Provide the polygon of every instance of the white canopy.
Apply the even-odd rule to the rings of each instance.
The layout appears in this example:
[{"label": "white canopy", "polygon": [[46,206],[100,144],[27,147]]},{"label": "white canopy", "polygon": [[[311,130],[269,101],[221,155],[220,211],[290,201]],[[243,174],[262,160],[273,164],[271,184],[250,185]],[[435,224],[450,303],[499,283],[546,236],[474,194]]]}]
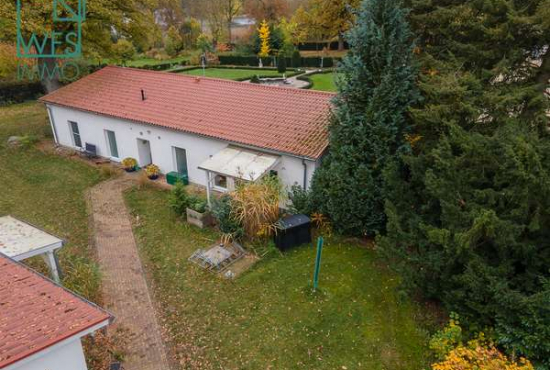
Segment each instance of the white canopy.
[{"label": "white canopy", "polygon": [[20,261],[34,256],[41,255],[49,266],[55,280],[59,281],[57,265],[53,252],[63,246],[63,240],[56,237],[46,232],[27,223],[10,216],[0,217],[0,252],[16,261]]},{"label": "white canopy", "polygon": [[202,163],[199,167],[204,170],[222,175],[228,176],[249,181],[256,181],[277,165],[280,158],[279,156],[248,149],[229,146],[222,150]]}]

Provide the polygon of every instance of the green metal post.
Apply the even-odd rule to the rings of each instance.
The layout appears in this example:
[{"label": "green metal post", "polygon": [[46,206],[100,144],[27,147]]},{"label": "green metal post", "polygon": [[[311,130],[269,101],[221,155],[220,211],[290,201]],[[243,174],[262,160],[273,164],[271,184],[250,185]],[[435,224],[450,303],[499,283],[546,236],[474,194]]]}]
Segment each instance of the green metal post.
[{"label": "green metal post", "polygon": [[313,290],[316,291],[318,287],[319,272],[320,270],[321,258],[323,246],[324,241],[322,236],[321,235],[318,239],[317,248],[316,260],[315,264],[314,277],[314,284]]}]

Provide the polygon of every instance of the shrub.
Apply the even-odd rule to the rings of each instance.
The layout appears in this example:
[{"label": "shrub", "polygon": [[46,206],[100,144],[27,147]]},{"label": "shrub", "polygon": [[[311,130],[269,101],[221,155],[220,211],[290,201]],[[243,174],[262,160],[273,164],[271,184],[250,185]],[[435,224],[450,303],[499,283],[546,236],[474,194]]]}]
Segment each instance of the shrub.
[{"label": "shrub", "polygon": [[497,349],[494,345],[484,343],[476,340],[468,343],[467,347],[459,346],[448,353],[444,361],[432,365],[432,370],[534,370],[532,365],[526,358],[520,358],[517,362],[510,359]]},{"label": "shrub", "polygon": [[289,211],[294,214],[302,214],[309,215],[313,213],[313,208],[312,210],[310,191],[303,189],[299,184],[295,184],[291,186],[288,196],[292,203],[289,208]]},{"label": "shrub", "polygon": [[181,216],[185,214],[190,202],[190,198],[188,194],[185,186],[182,181],[178,180],[172,189],[168,200],[170,208],[178,215]]},{"label": "shrub", "polygon": [[23,102],[27,100],[31,100],[35,99],[39,96],[44,93],[44,89],[40,81],[35,82],[31,81],[8,81],[4,82],[0,82],[0,105],[4,105]]},{"label": "shrub", "polygon": [[193,196],[189,198],[189,202],[188,207],[189,208],[199,213],[205,213],[207,210],[207,202],[204,198],[196,196]]},{"label": "shrub", "polygon": [[287,69],[286,57],[281,57],[278,59],[278,63],[277,68],[279,73],[285,73]]},{"label": "shrub", "polygon": [[244,230],[242,225],[235,217],[233,211],[232,198],[228,195],[222,195],[219,199],[215,199],[213,203],[212,212],[218,223],[219,230],[224,234],[223,239],[227,241],[238,240],[242,238],[244,234]]},{"label": "shrub", "polygon": [[294,50],[292,54],[291,61],[291,65],[293,68],[297,68],[301,66],[301,56],[299,50]]},{"label": "shrub", "polygon": [[462,344],[462,329],[460,326],[459,318],[457,314],[451,313],[449,322],[445,328],[433,335],[430,341],[429,346],[438,360],[444,360],[449,352],[458,346]]},{"label": "shrub", "polygon": [[122,166],[126,169],[135,169],[137,166],[137,160],[131,157],[127,157],[122,160]]},{"label": "shrub", "polygon": [[259,84],[261,83],[261,81],[258,75],[254,75],[250,80],[250,83]]}]

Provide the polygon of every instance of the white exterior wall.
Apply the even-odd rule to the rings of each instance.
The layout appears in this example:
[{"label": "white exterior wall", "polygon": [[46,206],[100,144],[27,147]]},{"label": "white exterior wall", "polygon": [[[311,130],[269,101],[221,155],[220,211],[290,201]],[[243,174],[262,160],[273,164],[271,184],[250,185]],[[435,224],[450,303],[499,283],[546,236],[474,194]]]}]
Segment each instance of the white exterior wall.
[{"label": "white exterior wall", "polygon": [[9,370],[74,370],[87,370],[87,368],[81,343],[80,338],[76,338],[67,344],[49,351],[46,350],[44,355],[38,356],[30,361],[25,361],[23,360],[8,367]]},{"label": "white exterior wall", "polygon": [[[69,121],[73,121],[78,123],[82,144],[88,143],[96,145],[98,154],[103,157],[110,157],[105,130],[115,131],[119,158],[110,158],[115,161],[119,161],[127,157],[132,157],[140,161],[138,149],[138,139],[149,140],[152,156],[152,162],[160,167],[162,174],[177,170],[173,147],[181,148],[186,150],[189,181],[206,187],[206,172],[197,167],[204,161],[230,144],[221,140],[213,139],[156,126],[137,123],[58,106],[48,105],[50,112],[50,117],[55,125],[55,135],[59,145],[75,148]],[[303,186],[304,167],[300,158],[285,155],[281,155],[281,161],[274,169],[278,174],[284,185],[289,187],[295,183]],[[306,160],[307,170],[307,187],[317,165],[316,161]]]}]

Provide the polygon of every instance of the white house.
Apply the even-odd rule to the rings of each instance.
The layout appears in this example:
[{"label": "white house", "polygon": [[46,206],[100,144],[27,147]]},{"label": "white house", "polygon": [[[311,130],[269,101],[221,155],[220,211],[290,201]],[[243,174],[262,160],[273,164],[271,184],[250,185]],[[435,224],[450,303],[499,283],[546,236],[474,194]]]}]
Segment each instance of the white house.
[{"label": "white house", "polygon": [[88,143],[96,146],[99,155],[118,162],[126,157],[134,157],[142,167],[152,163],[158,165],[163,173],[176,172],[187,174],[190,182],[223,192],[232,189],[236,179],[255,180],[268,173],[276,174],[287,187],[297,183],[306,188],[328,145],[328,122],[333,94],[317,91],[293,89],[168,73],[117,67],[107,67],[41,98],[47,107],[56,144],[82,150]]},{"label": "white house", "polygon": [[109,313],[58,285],[0,252],[0,370],[86,370],[87,368],[81,343],[81,338],[107,326],[113,318]]}]

